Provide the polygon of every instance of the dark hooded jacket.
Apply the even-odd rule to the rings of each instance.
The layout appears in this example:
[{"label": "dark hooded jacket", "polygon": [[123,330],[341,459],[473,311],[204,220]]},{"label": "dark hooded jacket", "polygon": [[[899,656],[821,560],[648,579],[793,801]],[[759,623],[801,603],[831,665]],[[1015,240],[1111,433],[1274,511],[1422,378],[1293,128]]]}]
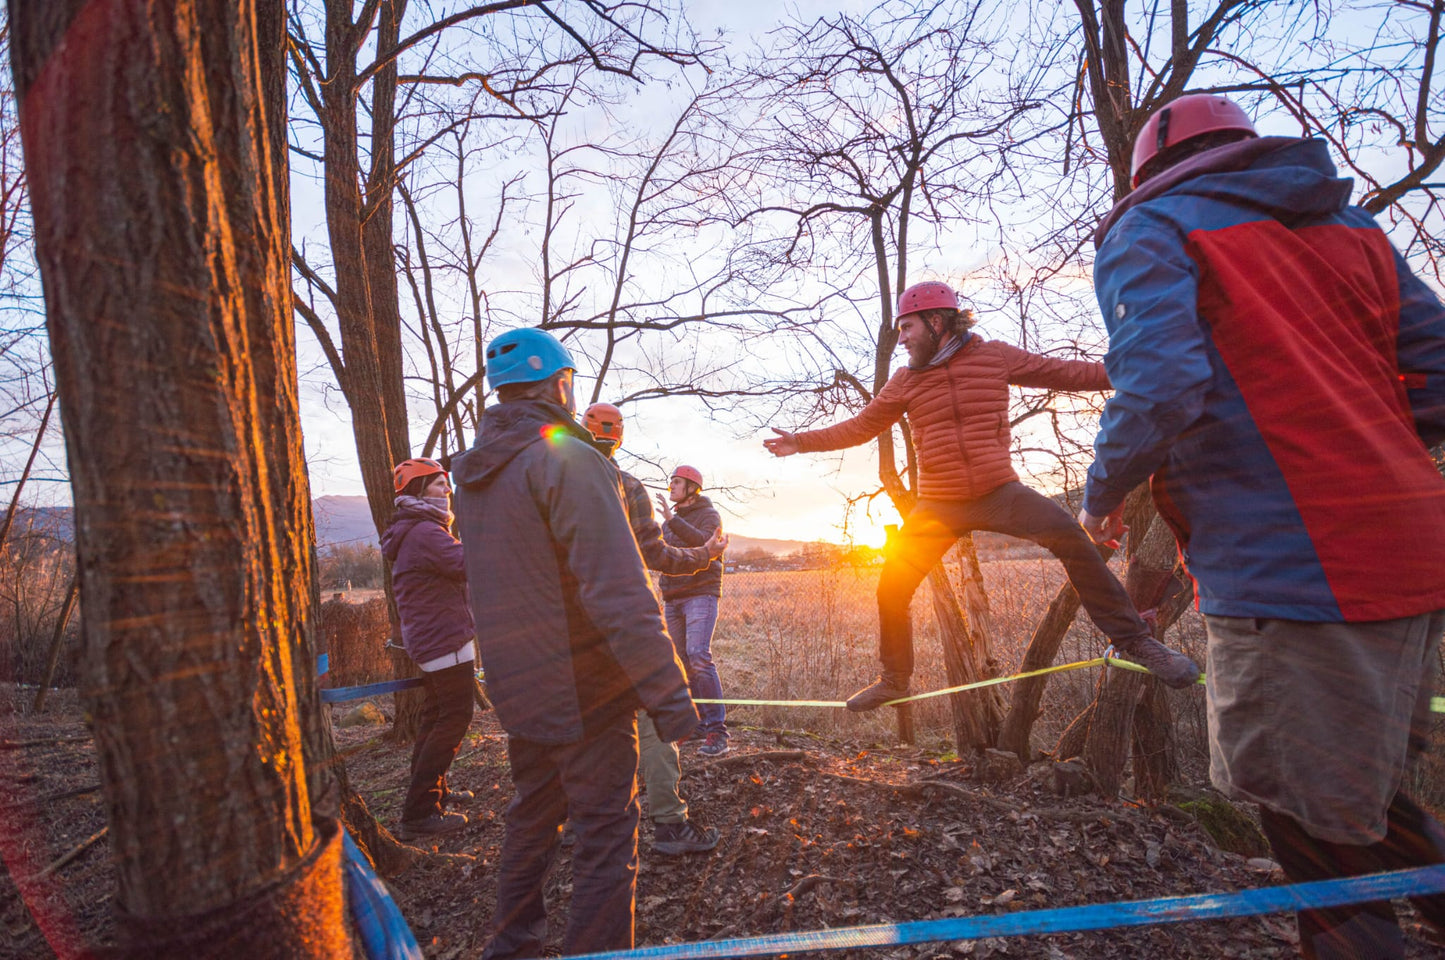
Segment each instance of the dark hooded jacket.
[{"label": "dark hooded jacket", "polygon": [[1095,290],[1111,336],[1106,368],[1116,391],[1103,412],[1083,503],[1091,513],[1103,517],[1149,476],[1159,513],[1174,529],[1206,615],[1324,622],[1387,620],[1445,608],[1445,484],[1425,449],[1445,438],[1445,307],[1408,267],[1368,212],[1349,205],[1353,182],[1338,176],[1322,141],[1267,137],[1207,150],[1143,184],[1118,205],[1096,233]]},{"label": "dark hooded jacket", "polygon": [[655,519],[649,495],[645,486],[629,473],[619,470],[624,492],[625,504],[632,529],[646,568],[668,575],[689,575],[706,570],[713,561],[705,546],[678,547],[665,542],[662,529]]},{"label": "dark hooded jacket", "polygon": [[476,628],[468,605],[462,544],[454,538],[437,514],[442,511],[428,510],[425,503],[413,497],[399,498],[395,516],[381,538],[381,551],[392,566],[392,579],[404,647],[413,660],[420,663],[455,652],[473,640]]},{"label": "dark hooded jacket", "polygon": [[[706,496],[698,496],[686,504],[678,506],[673,517],[662,525],[664,538],[670,546],[695,547],[706,543],[721,526],[721,517]],[[704,569],[692,574],[680,576],[661,576],[660,588],[665,601],[676,601],[698,596],[720,597],[724,563],[720,558],[713,561]]]},{"label": "dark hooded jacket", "polygon": [[509,736],[541,743],[570,743],[642,706],[653,717],[664,740],[682,740],[697,724],[696,709],[649,585],[623,504],[618,472],[592,445],[590,436],[558,405],[528,399],[487,408],[475,446],[452,460],[457,523],[466,552],[467,577],[474,610],[478,613],[478,642],[489,695]]}]

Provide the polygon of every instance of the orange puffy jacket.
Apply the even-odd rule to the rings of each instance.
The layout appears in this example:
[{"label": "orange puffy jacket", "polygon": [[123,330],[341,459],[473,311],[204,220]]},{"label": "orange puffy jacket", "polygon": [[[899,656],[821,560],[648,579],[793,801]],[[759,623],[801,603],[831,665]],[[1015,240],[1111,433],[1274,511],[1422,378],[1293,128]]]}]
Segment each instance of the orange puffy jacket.
[{"label": "orange puffy jacket", "polygon": [[917,370],[906,367],[898,370],[858,416],[823,429],[798,433],[795,438],[802,453],[836,450],[866,443],[908,413],[919,462],[919,498],[934,500],[970,500],[1019,479],[1011,464],[1008,386],[1013,385],[1069,391],[1111,390],[1103,363],[1061,360],[1036,355],[1001,342],[984,340],[974,335],[943,365]]}]

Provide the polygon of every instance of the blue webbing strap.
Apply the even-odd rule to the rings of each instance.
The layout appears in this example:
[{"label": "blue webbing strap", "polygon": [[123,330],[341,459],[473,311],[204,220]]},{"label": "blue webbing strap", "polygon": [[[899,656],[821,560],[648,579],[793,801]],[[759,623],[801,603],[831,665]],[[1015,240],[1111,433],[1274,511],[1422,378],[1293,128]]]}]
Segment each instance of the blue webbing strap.
[{"label": "blue webbing strap", "polygon": [[366,955],[371,960],[424,960],[418,943],[383,881],[377,876],[343,826],[344,859],[343,864],[347,897],[352,917]]},{"label": "blue webbing strap", "polygon": [[322,702],[333,703],[368,698],[420,686],[424,683],[419,677],[402,679],[349,687],[320,690]]},{"label": "blue webbing strap", "polygon": [[997,915],[864,926],[713,941],[674,944],[572,956],[566,960],[686,960],[766,956],[811,951],[867,948],[994,937],[1070,932],[1259,915],[1445,892],[1445,864],[1373,875],[1222,893],[1069,907]]},{"label": "blue webbing strap", "polygon": [[318,656],[316,674],[318,678],[327,674],[329,670],[329,654],[323,653]]}]

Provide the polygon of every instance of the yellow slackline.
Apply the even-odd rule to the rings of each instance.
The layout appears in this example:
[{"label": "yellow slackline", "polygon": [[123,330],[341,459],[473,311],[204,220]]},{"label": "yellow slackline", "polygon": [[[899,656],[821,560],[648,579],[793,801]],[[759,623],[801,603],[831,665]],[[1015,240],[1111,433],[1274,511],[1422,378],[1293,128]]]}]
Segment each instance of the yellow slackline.
[{"label": "yellow slackline", "polygon": [[[1135,663],[1106,655],[1102,657],[1025,672],[1005,677],[995,678],[915,695],[886,702],[882,706],[897,706],[907,703],[1015,681],[1027,678],[1054,673],[1071,671],[1099,666],[1111,666],[1137,672],[1150,673],[1147,668]],[[799,706],[829,708],[846,708],[846,701],[805,700],[714,699],[693,698],[695,703],[743,706]],[[1434,713],[1445,713],[1445,697],[1432,697],[1431,708]],[[1202,672],[1197,683],[1203,686],[1207,679]]]}]

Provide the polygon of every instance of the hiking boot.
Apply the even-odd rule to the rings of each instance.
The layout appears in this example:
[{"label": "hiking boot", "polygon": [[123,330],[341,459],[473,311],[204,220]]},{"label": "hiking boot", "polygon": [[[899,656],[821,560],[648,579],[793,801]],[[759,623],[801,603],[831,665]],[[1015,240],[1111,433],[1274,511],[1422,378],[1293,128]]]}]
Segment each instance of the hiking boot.
[{"label": "hiking boot", "polygon": [[718,845],[720,834],[716,827],[701,829],[690,818],[677,823],[654,823],[654,834],[652,849],[657,853],[668,856],[709,851]]},{"label": "hiking boot", "polygon": [[441,802],[444,806],[452,806],[470,802],[475,799],[475,795],[473,791],[467,790],[455,790],[447,789],[444,793]]},{"label": "hiking boot", "polygon": [[708,734],[705,740],[698,748],[699,755],[709,757],[721,757],[730,752],[730,747],[727,733],[713,732]]},{"label": "hiking boot", "polygon": [[463,829],[468,823],[467,817],[459,813],[435,813],[422,820],[416,821],[405,821],[400,824],[397,835],[402,841],[444,835]]},{"label": "hiking boot", "polygon": [[892,700],[903,698],[909,695],[909,679],[907,675],[885,672],[870,685],[858,691],[847,700],[846,706],[850,711],[863,712],[874,710]]},{"label": "hiking boot", "polygon": [[1171,688],[1185,688],[1197,683],[1201,672],[1198,667],[1188,656],[1169,648],[1152,638],[1139,638],[1126,645],[1116,640],[1115,648],[1125,658],[1147,668],[1154,675]]}]

